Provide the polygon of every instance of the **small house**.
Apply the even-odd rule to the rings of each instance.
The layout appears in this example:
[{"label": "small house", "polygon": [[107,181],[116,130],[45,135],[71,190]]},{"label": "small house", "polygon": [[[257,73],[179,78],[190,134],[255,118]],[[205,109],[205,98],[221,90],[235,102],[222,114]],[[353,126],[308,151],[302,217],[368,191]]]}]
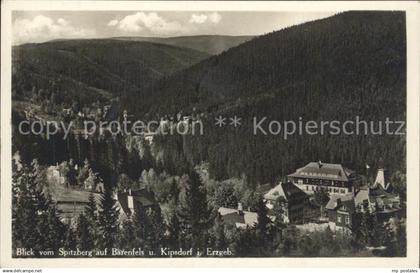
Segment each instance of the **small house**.
[{"label": "small house", "polygon": [[[221,207],[218,210],[219,215],[222,217],[224,223],[227,227],[231,227],[244,229],[249,227],[250,228],[254,227],[258,222],[258,213],[249,211],[244,211],[241,203],[238,203],[238,208],[236,209]],[[272,221],[275,221],[275,216],[269,216]]]},{"label": "small house", "polygon": [[279,217],[281,217],[284,223],[295,223],[303,220],[304,212],[304,207],[309,197],[299,188],[291,182],[282,182],[275,187],[271,189],[264,195],[264,199],[268,208],[272,214],[274,214]]}]

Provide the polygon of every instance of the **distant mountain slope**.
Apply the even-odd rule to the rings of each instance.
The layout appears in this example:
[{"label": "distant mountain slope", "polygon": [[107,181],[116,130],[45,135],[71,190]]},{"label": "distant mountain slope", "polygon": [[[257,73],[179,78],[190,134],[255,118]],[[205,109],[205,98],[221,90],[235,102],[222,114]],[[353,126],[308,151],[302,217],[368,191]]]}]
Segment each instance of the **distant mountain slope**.
[{"label": "distant mountain slope", "polygon": [[[38,44],[27,44],[13,47],[13,66],[15,85],[30,85],[26,88],[46,89],[57,88],[63,90],[81,88],[85,90],[95,88],[116,95],[129,90],[136,92],[156,80],[170,75],[175,72],[188,67],[210,56],[209,55],[195,50],[147,42],[123,41],[108,39],[96,39],[92,40],[69,40],[55,41]],[[16,89],[22,91],[21,87]]]},{"label": "distant mountain slope", "polygon": [[[159,81],[146,91],[142,101],[132,94],[122,103],[141,117],[147,112],[150,116],[167,114],[174,115],[181,110],[188,113],[196,109],[209,117],[205,135],[181,143],[191,143],[168,158],[179,158],[179,154],[183,154],[190,164],[196,164],[204,160],[210,161],[211,172],[217,179],[245,175],[252,181],[261,183],[272,182],[280,175],[284,175],[308,162],[320,160],[327,162],[341,163],[345,166],[363,172],[366,163],[374,166],[382,156],[386,161],[390,170],[405,169],[405,138],[400,136],[384,135],[377,136],[369,135],[294,135],[285,140],[282,135],[252,135],[251,117],[267,117],[281,122],[289,120],[339,121],[353,120],[358,116],[363,120],[379,122],[389,118],[393,120],[405,120],[406,106],[406,49],[405,14],[401,12],[352,11],[285,29],[255,38],[223,53],[205,60],[164,80]],[[235,128],[214,128],[214,116],[221,114],[229,118],[236,115],[242,118],[243,127]]]},{"label": "distant mountain slope", "polygon": [[[398,12],[347,12],[332,17],[292,27],[256,38],[224,53],[207,59],[200,63],[157,83],[149,92],[171,100],[171,108],[160,98],[158,107],[153,103],[153,98],[147,102],[149,106],[176,112],[178,107],[187,107],[193,104],[207,106],[212,102],[216,105],[228,101],[249,96],[253,97],[268,93],[287,94],[290,101],[296,96],[286,89],[298,89],[294,92],[303,92],[305,84],[308,93],[316,85],[325,91],[318,94],[321,100],[329,92],[338,97],[344,92],[343,87],[356,86],[360,88],[370,84],[380,85],[395,84],[405,84],[405,79],[401,78],[405,71],[405,22],[403,14]],[[351,92],[369,97],[372,93],[355,89]],[[173,98],[179,98],[179,104],[172,103]],[[337,100],[334,104],[340,104]]]},{"label": "distant mountain slope", "polygon": [[255,36],[238,36],[216,35],[198,35],[196,36],[184,36],[164,38],[146,37],[119,37],[113,38],[119,40],[142,41],[154,42],[157,43],[170,45],[187,48],[193,49],[198,51],[205,52],[211,55],[216,55],[221,53],[244,42],[251,40]]}]

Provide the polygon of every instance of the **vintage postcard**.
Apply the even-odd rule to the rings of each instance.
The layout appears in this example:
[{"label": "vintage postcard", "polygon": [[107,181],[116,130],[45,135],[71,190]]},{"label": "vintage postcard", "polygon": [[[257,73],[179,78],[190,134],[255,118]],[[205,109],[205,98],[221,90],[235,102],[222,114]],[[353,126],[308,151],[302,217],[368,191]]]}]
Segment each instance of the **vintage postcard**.
[{"label": "vintage postcard", "polygon": [[419,5],[415,2],[204,2],[180,2],[2,1],[1,114],[1,267],[139,266],[316,266],[419,267]]}]

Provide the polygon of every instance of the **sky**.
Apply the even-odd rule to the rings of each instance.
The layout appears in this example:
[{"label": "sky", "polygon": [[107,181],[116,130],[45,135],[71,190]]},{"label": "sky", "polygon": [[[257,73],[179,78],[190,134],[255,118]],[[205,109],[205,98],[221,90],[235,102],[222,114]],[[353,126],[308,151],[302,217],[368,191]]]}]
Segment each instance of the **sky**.
[{"label": "sky", "polygon": [[202,11],[193,12],[175,11],[140,11],[14,11],[13,16],[13,44],[36,43],[56,39],[85,38],[101,38],[127,36],[167,37],[201,35],[259,35],[309,21],[331,16],[335,13],[327,12],[238,12]]}]

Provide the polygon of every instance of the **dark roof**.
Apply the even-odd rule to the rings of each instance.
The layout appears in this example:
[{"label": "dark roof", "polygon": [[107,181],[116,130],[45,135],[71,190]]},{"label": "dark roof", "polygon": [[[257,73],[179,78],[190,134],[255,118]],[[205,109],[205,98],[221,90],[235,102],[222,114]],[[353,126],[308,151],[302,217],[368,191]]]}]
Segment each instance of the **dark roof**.
[{"label": "dark roof", "polygon": [[[221,216],[225,224],[229,226],[244,227],[252,227],[256,224],[258,223],[258,216],[256,212],[244,211],[239,212],[238,210],[229,208],[221,207],[218,210],[218,212]],[[270,218],[273,222],[275,220],[275,216],[270,216]]]},{"label": "dark roof", "polygon": [[[149,207],[157,205],[158,203],[155,198],[153,193],[152,192],[145,189],[139,189],[141,190],[136,190],[131,192],[131,195],[133,198],[135,209],[137,208],[144,207]],[[118,200],[122,209],[123,209],[126,214],[130,214],[131,213],[128,207],[128,200],[129,192],[121,192],[119,193],[118,194]]]},{"label": "dark roof", "polygon": [[293,183],[289,182],[281,182],[280,184],[273,188],[264,195],[265,200],[272,200],[283,199],[287,201],[291,199],[303,197],[307,195]]},{"label": "dark roof", "polygon": [[112,104],[108,110],[104,118],[106,119],[104,120],[110,121],[117,120],[119,115],[120,110],[117,103],[113,103]]},{"label": "dark roof", "polygon": [[355,210],[356,209],[354,199],[350,199],[352,200],[347,200],[342,202],[341,205],[336,209],[339,211],[347,211],[351,213],[353,213]]},{"label": "dark roof", "polygon": [[222,216],[223,218],[224,223],[227,225],[236,225],[236,223],[240,223],[245,224],[245,219],[244,214],[240,214],[236,212],[234,212]]},{"label": "dark roof", "polygon": [[374,186],[369,189],[369,198],[370,202],[375,203],[380,206],[382,211],[379,212],[383,213],[392,212],[402,209],[400,207],[399,201],[399,197],[398,195],[387,192],[380,184],[375,184]]},{"label": "dark roof", "polygon": [[[354,210],[355,204],[353,194],[341,195],[336,195],[332,194],[334,195],[330,195],[330,198],[326,206],[326,209],[333,210],[337,210],[343,208],[344,208],[351,211]],[[340,201],[340,202],[338,201],[339,199]]]},{"label": "dark roof", "polygon": [[341,181],[348,181],[350,175],[354,173],[352,170],[345,168],[340,164],[336,164],[316,162],[311,162],[305,166],[301,168],[297,169],[295,173],[288,175],[291,177],[313,178],[318,179],[331,179]]},{"label": "dark roof", "polygon": [[261,193],[262,194],[267,192],[273,187],[268,183],[264,184],[259,185],[258,189],[257,187],[257,192]]},{"label": "dark roof", "polygon": [[386,191],[381,184],[375,184],[374,186],[370,188],[370,195],[373,197],[383,196],[386,197],[394,197],[394,195],[393,194]]},{"label": "dark roof", "polygon": [[[326,209],[333,210],[344,210],[352,212],[357,208],[363,206],[366,201],[368,205],[369,204],[378,205],[381,210],[376,212],[386,213],[387,212],[394,212],[400,210],[399,197],[396,195],[386,192],[380,184],[377,184],[373,187],[362,187],[357,191],[355,197],[351,194],[343,195],[331,195],[328,204],[326,205]],[[339,198],[341,202],[336,202]]]}]

